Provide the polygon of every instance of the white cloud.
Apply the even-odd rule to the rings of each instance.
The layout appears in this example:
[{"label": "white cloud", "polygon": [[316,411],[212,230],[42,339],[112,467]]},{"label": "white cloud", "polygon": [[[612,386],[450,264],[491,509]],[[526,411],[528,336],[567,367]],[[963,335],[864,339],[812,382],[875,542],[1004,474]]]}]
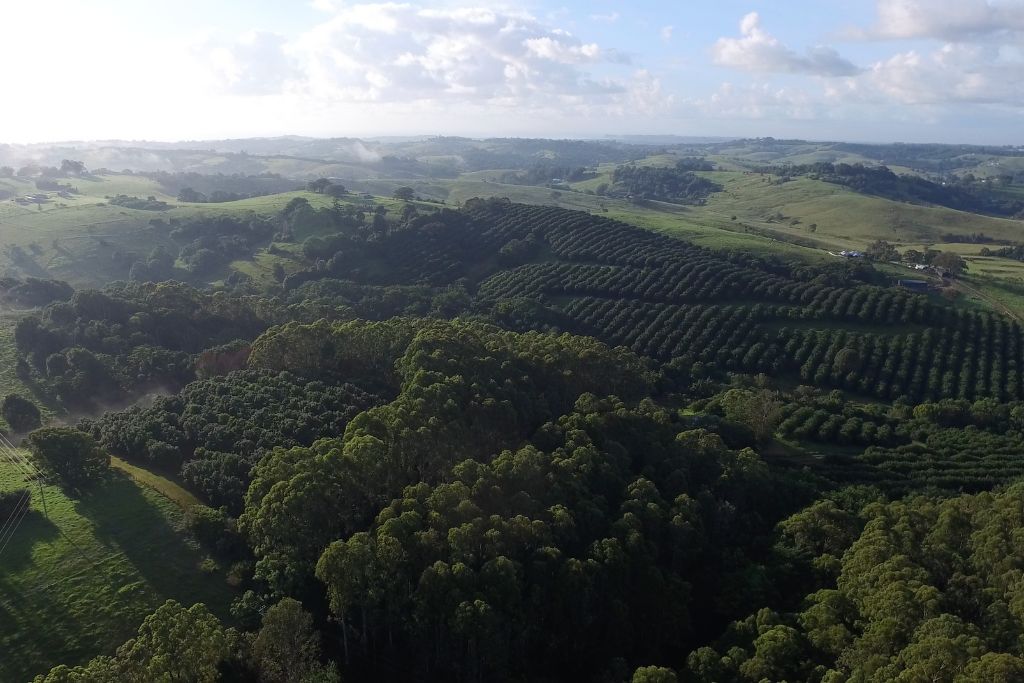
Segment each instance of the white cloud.
[{"label": "white cloud", "polygon": [[760,16],[755,11],[744,16],[740,24],[741,38],[720,38],[712,48],[712,57],[716,64],[746,71],[806,74],[829,77],[849,76],[858,72],[858,67],[843,58],[832,48],[825,46],[818,46],[808,49],[806,55],[800,55],[787,47],[761,27]]},{"label": "white cloud", "polygon": [[852,31],[853,37],[890,39],[911,38],[933,38],[957,42],[968,42],[1018,32],[1024,32],[1024,3],[1019,0],[877,0],[877,18],[875,26],[867,30]]},{"label": "white cloud", "polygon": [[668,42],[672,41],[674,28],[672,25],[667,25],[661,28],[660,33],[661,38],[664,42]]},{"label": "white cloud", "polygon": [[607,14],[594,14],[590,15],[590,19],[596,22],[612,24],[617,22],[620,18],[620,14],[614,11]]},{"label": "white cloud", "polygon": [[965,117],[1007,117],[1024,112],[1024,58],[1015,53],[1008,53],[997,46],[948,43],[932,51],[907,50],[878,61],[856,75],[811,82],[813,87],[775,84],[770,82],[724,83],[709,96],[691,99],[681,103],[699,112],[708,119],[729,119],[761,121],[774,126],[787,121],[841,121],[848,125],[863,126],[872,120],[877,125],[902,126],[911,133],[915,124],[928,127]]},{"label": "white cloud", "polygon": [[230,42],[220,42],[211,37],[195,46],[195,51],[207,61],[214,77],[226,92],[243,95],[256,95],[275,94],[287,88],[290,83],[299,77],[294,64],[285,53],[286,41],[281,35],[265,32],[252,32]]},{"label": "white cloud", "polygon": [[312,8],[320,11],[332,13],[338,10],[339,5],[333,0],[311,0],[310,5]]},{"label": "white cloud", "polygon": [[626,116],[632,113],[651,114],[663,111],[673,104],[674,96],[663,93],[661,81],[646,70],[641,69],[635,73],[627,91],[628,95],[624,101],[628,103],[630,109],[620,112]]},{"label": "white cloud", "polygon": [[923,54],[913,50],[896,54],[874,64],[861,75],[829,84],[827,95],[838,102],[855,100],[913,105],[986,104],[1024,107],[1024,60],[1003,58],[998,47],[957,44],[949,43],[932,52]]},{"label": "white cloud", "polygon": [[873,39],[939,39],[945,43],[933,50],[905,50],[877,62],[856,77],[829,84],[827,95],[836,102],[882,102],[929,107],[952,105],[993,105],[1018,109],[1024,106],[1024,55],[1020,48],[1024,34],[1024,0],[877,0],[877,21],[871,29],[850,31],[851,37]]},{"label": "white cloud", "polygon": [[226,90],[240,94],[288,93],[326,102],[479,102],[505,106],[616,106],[630,97],[642,79],[635,74],[610,77],[607,70],[630,61],[623,55],[592,42],[585,42],[565,30],[542,23],[526,13],[477,7],[434,9],[405,4],[330,5],[328,0],[316,0],[321,10],[336,7],[331,17],[290,42],[271,34],[259,34],[234,43],[206,46],[209,63]]},{"label": "white cloud", "polygon": [[573,64],[598,61],[602,59],[602,51],[596,43],[574,45],[548,36],[537,38],[530,38],[522,41],[531,55],[555,62],[565,64]]}]

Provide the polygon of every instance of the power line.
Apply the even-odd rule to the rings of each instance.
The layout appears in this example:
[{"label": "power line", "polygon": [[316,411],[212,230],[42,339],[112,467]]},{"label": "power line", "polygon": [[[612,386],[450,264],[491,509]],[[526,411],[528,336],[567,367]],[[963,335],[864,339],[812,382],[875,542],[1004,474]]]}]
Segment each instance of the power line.
[{"label": "power line", "polygon": [[[32,462],[19,451],[1,431],[0,434],[0,451],[6,458],[11,463],[22,472],[27,479],[34,479],[37,483],[39,487],[40,499],[44,510],[44,514],[48,515],[43,484],[43,475],[33,462]],[[31,503],[31,499],[26,506],[26,511]],[[30,493],[26,489],[26,494]]]},{"label": "power line", "polygon": [[37,467],[17,449],[3,433],[0,433],[0,447],[8,452],[9,456],[15,459],[36,476],[42,476]]},{"label": "power line", "polygon": [[[14,536],[27,514],[31,506],[31,498],[29,489],[25,489],[21,497],[15,505],[11,514],[0,529],[0,556]],[[26,462],[24,458],[12,448],[9,441],[0,433],[0,451],[6,459],[10,463],[28,479],[39,476],[38,469],[31,463]]]},{"label": "power line", "polygon": [[30,501],[26,501],[21,508],[20,515],[8,533],[5,539],[1,536],[0,537],[3,541],[3,544],[0,548],[0,555],[2,555],[10,541],[14,536],[18,528],[26,516],[30,508]]},{"label": "power line", "polygon": [[[36,480],[39,485],[40,499],[45,511],[46,507],[45,494],[43,486],[44,475],[33,462],[24,456],[10,441],[6,436],[0,433],[0,454],[4,455],[18,467],[27,476]],[[95,557],[90,557],[76,541],[57,525],[57,530],[64,538],[85,559],[90,562],[96,562]]]},{"label": "power line", "polygon": [[13,465],[25,476],[36,476],[39,472],[31,464],[26,462],[22,457],[7,447],[0,443],[0,451],[7,459]]},{"label": "power line", "polygon": [[8,529],[11,525],[14,518],[18,512],[20,507],[27,497],[29,497],[29,491],[26,489],[12,510],[12,511],[8,518],[0,529],[0,540],[6,535]]}]

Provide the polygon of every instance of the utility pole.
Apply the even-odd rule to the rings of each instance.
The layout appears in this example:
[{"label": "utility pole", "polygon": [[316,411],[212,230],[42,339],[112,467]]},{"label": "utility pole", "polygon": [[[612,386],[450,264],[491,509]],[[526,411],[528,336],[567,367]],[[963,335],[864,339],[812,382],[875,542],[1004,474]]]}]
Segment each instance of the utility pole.
[{"label": "utility pole", "polygon": [[39,487],[40,493],[40,499],[41,499],[44,512],[44,516],[48,518],[48,511],[46,505],[42,479],[41,477],[37,477],[37,482]]}]

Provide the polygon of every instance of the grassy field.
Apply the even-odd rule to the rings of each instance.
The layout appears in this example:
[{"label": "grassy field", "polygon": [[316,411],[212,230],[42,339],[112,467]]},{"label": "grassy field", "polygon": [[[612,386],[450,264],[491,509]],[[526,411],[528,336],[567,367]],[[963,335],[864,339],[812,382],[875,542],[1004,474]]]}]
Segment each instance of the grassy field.
[{"label": "grassy field", "polygon": [[451,183],[448,198],[448,204],[457,204],[473,197],[503,196],[517,202],[558,206],[569,209],[587,211],[688,240],[710,248],[740,248],[754,253],[781,254],[814,260],[819,260],[827,256],[817,251],[768,237],[745,232],[742,226],[726,220],[709,220],[708,214],[699,207],[653,202],[635,204],[627,200],[610,198],[579,192],[562,191],[554,193],[548,188],[474,181],[460,179]]},{"label": "grassy field", "polygon": [[[221,571],[205,560],[207,556],[181,534],[182,512],[177,504],[157,491],[160,481],[143,486],[115,469],[110,480],[80,499],[70,499],[54,486],[44,486],[43,496],[33,484],[33,506],[0,556],[0,681],[23,681],[60,663],[77,664],[97,655],[110,652],[134,633],[144,617],[169,597],[187,604],[203,601],[222,619],[229,619],[228,609],[232,595]],[[0,464],[0,491],[23,486],[25,481],[13,465]]]},{"label": "grassy field", "polygon": [[[770,182],[769,177],[756,174],[713,172],[704,174],[722,185],[724,191],[712,195],[701,210],[710,220],[736,216],[739,221],[770,228],[795,237],[812,237],[838,248],[861,248],[878,238],[901,244],[938,242],[945,233],[967,234],[982,232],[996,239],[1018,240],[1024,237],[1024,224],[1020,221],[988,217],[945,208],[913,205],[857,193],[833,184],[802,177],[780,184]],[[816,226],[811,233],[811,223]]]},{"label": "grassy field", "polygon": [[189,492],[177,483],[155,473],[111,455],[111,466],[131,477],[134,481],[159,493],[177,505],[183,510],[203,503],[196,496]]},{"label": "grassy field", "polygon": [[[744,224],[777,234],[780,239],[802,242],[811,239],[830,249],[860,249],[878,238],[905,245],[939,242],[946,233],[966,234],[982,232],[994,238],[1015,241],[1024,238],[1024,225],[1021,221],[995,218],[938,207],[913,205],[857,193],[834,184],[802,177],[780,184],[777,177],[739,170],[735,160],[712,158],[724,170],[700,173],[722,185],[723,191],[710,196],[705,206],[689,207],[689,220],[702,226],[736,231],[730,223]],[[610,182],[612,166],[601,166],[597,177],[573,184],[573,188],[581,191],[594,190],[601,184]],[[666,159],[661,156],[646,160],[652,165],[665,165]],[[844,157],[842,161],[861,161]]]},{"label": "grassy field", "polygon": [[[8,275],[62,278],[77,287],[98,287],[114,280],[127,279],[131,263],[143,259],[157,246],[164,246],[175,254],[180,248],[164,232],[151,227],[150,221],[225,215],[275,215],[294,197],[303,197],[316,207],[330,205],[330,198],[306,192],[283,193],[230,202],[197,204],[182,203],[167,195],[156,182],[142,176],[112,175],[71,180],[80,192],[64,199],[54,195],[46,203],[22,205],[11,199],[0,201],[0,270]],[[152,196],[169,204],[165,210],[137,210],[109,204],[108,198],[118,194],[145,197]],[[0,183],[0,190],[20,197],[38,192],[31,183],[4,178]],[[19,253],[12,252],[12,247],[19,247]],[[356,197],[344,201],[358,202]]]}]

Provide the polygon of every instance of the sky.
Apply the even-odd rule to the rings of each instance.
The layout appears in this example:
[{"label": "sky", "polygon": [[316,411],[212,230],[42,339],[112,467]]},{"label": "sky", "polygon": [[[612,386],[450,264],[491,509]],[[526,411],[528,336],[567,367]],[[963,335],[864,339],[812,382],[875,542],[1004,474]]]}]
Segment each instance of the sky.
[{"label": "sky", "polygon": [[552,0],[380,3],[312,0],[10,0],[0,4],[0,59],[7,67],[0,85],[0,142],[22,142],[105,139],[192,140],[284,135],[332,136],[435,135],[567,137],[600,137],[605,135],[766,136],[825,140],[1024,144],[1024,0]]}]

